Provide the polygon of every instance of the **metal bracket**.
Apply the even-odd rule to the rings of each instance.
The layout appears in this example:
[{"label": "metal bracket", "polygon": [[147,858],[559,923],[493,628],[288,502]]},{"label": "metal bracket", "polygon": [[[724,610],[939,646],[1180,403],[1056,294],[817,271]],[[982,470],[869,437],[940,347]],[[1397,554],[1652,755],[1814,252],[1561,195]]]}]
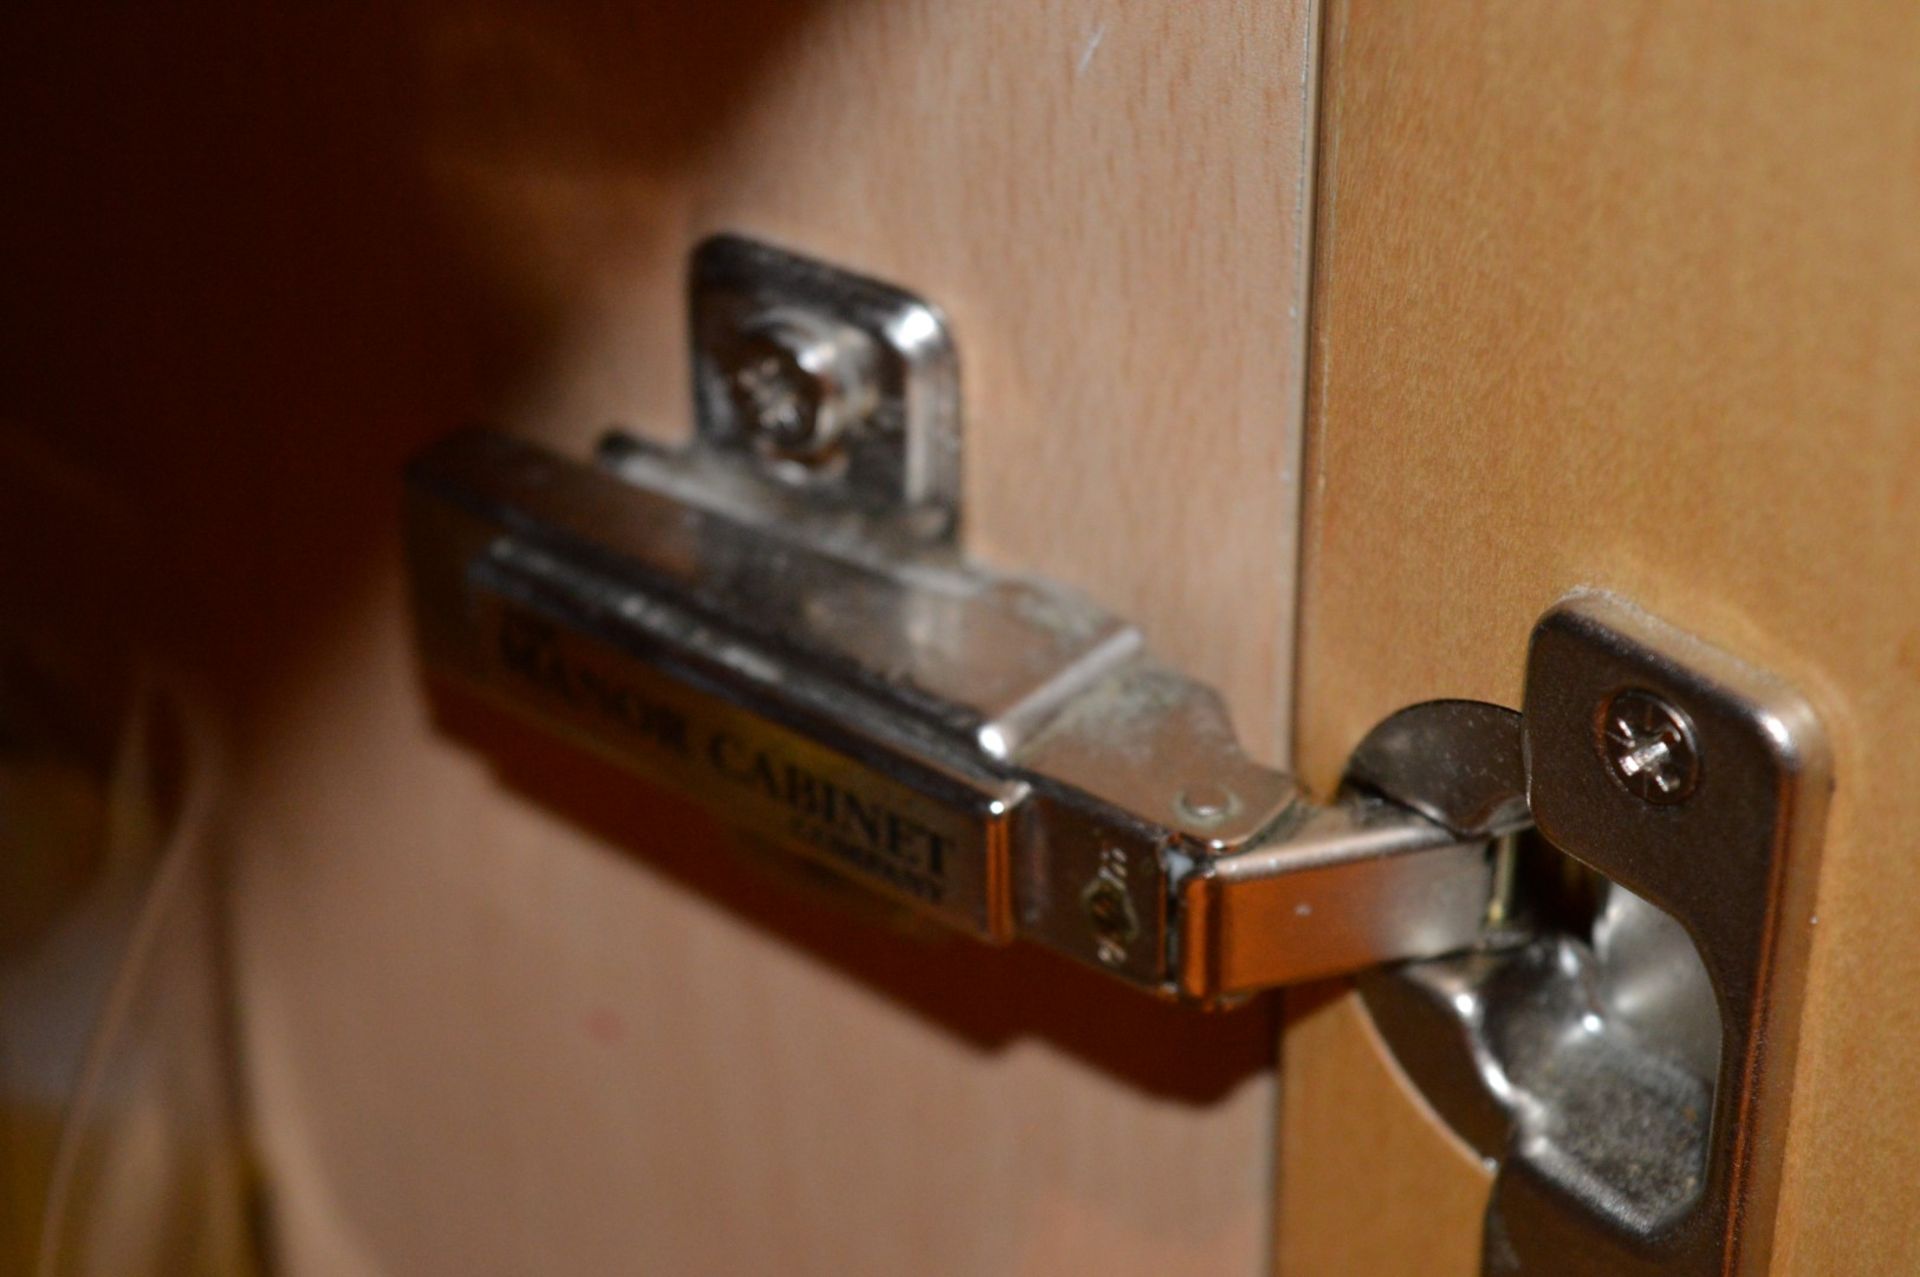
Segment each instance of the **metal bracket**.
[{"label": "metal bracket", "polygon": [[701,479],[709,488],[765,484],[801,495],[809,509],[853,511],[863,524],[895,527],[918,539],[951,540],[959,517],[960,407],[957,359],[944,316],[935,306],[896,287],[740,237],[718,236],[703,242],[692,257],[689,305],[696,430],[694,456],[715,456],[722,464],[703,467]]},{"label": "metal bracket", "polygon": [[[1614,599],[1589,594],[1564,601],[1539,623],[1531,643],[1523,717],[1526,800],[1546,842],[1604,877],[1604,902],[1585,935],[1547,926],[1515,931],[1461,955],[1368,974],[1361,984],[1376,1024],[1408,1073],[1454,1130],[1499,1167],[1486,1221],[1486,1274],[1710,1274],[1766,1272],[1820,839],[1829,784],[1825,739],[1810,708],[1791,688]],[[1456,731],[1437,713],[1415,709],[1388,723],[1408,759],[1449,757]],[[1394,777],[1397,784],[1421,789],[1415,762]]]},{"label": "metal bracket", "polygon": [[897,289],[730,237],[696,252],[691,283],[698,430],[692,447],[671,453],[616,435],[589,467],[496,435],[467,432],[426,451],[409,469],[409,539],[420,640],[429,665],[712,805],[736,825],[992,942],[1030,938],[1156,992],[1209,1004],[1386,960],[1451,952],[1477,937],[1490,883],[1486,850],[1410,810],[1363,795],[1325,808],[1302,802],[1292,779],[1245,757],[1216,694],[1147,656],[1138,630],[1054,584],[997,575],[958,556],[950,539],[958,457],[953,349],[938,311]]},{"label": "metal bracket", "polygon": [[[894,288],[734,238],[698,252],[692,278],[697,438],[677,453],[615,435],[589,466],[483,431],[456,434],[408,468],[408,539],[420,643],[429,667],[710,806],[733,826],[993,943],[1031,939],[1160,995],[1216,1006],[1283,984],[1425,959],[1366,979],[1369,1006],[1410,1073],[1466,1139],[1502,1164],[1487,1225],[1488,1273],[1721,1272],[1762,1260],[1826,773],[1817,723],[1787,689],[1611,599],[1587,595],[1554,608],[1535,631],[1522,713],[1459,701],[1421,706],[1390,719],[1356,751],[1344,790],[1329,804],[1309,802],[1290,777],[1244,756],[1216,693],[1151,658],[1136,629],[1056,584],[992,573],[956,551],[959,417],[953,348],[938,310]],[[1514,899],[1515,837],[1533,821],[1550,844],[1619,884],[1596,925],[1581,933],[1529,921]]]},{"label": "metal bracket", "polygon": [[686,458],[617,447],[610,468],[577,464],[502,436],[467,431],[428,450],[409,469],[409,542],[419,638],[428,666],[713,807],[731,823],[992,942],[1030,938],[1156,992],[1208,1003],[1392,959],[1449,953],[1477,938],[1491,881],[1483,840],[1464,840],[1414,812],[1362,794],[1324,809],[1302,801],[1292,779],[1245,757],[1216,694],[1147,656],[1137,630],[1055,585],[994,575],[936,546],[897,542],[888,556],[871,540],[846,536],[839,513],[790,519],[784,496],[748,506],[736,490],[697,504]]}]

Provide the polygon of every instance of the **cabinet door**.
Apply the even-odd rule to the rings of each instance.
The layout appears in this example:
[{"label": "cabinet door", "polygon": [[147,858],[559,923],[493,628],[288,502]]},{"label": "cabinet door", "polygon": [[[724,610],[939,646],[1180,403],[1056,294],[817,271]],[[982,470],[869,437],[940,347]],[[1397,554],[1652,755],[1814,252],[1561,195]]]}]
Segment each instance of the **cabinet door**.
[{"label": "cabinet door", "polygon": [[[1466,696],[1517,705],[1528,625],[1572,586],[1609,587],[1788,678],[1818,703],[1837,754],[1771,1271],[1793,1273],[1909,1272],[1920,1249],[1913,1133],[1920,1108],[1914,997],[1920,950],[1910,919],[1920,888],[1920,797],[1906,780],[1920,764],[1920,173],[1920,20],[1910,8],[1848,2],[1751,10],[1656,5],[1363,5],[1338,0],[1326,11],[1300,688],[1299,765],[1322,784],[1381,715],[1429,696]],[[1352,998],[1330,989],[1293,994],[1283,1053],[1278,1262],[1284,1273],[1470,1274],[1477,1271],[1486,1174],[1411,1101]]]}]

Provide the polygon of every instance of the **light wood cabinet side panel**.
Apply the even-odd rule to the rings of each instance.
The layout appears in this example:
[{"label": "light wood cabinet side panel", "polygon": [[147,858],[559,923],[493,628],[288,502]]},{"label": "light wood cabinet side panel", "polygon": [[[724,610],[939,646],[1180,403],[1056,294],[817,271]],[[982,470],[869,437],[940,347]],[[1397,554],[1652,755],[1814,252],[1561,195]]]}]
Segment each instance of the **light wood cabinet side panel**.
[{"label": "light wood cabinet side panel", "polygon": [[[291,1274],[1253,1272],[1265,1267],[1269,1208],[1272,1018],[1261,1008],[1220,1020],[1173,1012],[1032,951],[920,944],[734,867],[713,828],[518,730],[436,717],[410,662],[390,507],[368,500],[358,562],[246,705],[249,802],[240,819],[239,943],[250,1080]],[[914,287],[947,308],[959,337],[967,402],[967,535],[995,563],[1060,579],[1139,619],[1162,652],[1224,688],[1253,749],[1280,756],[1290,679],[1310,32],[1308,4],[848,2],[630,6],[475,3],[405,11],[363,35],[329,28],[305,43],[399,40],[405,110],[363,127],[405,231],[454,254],[455,302],[366,286],[403,331],[443,325],[429,352],[462,367],[448,400],[345,406],[379,447],[315,451],[306,483],[348,485],[388,501],[404,447],[477,414],[579,454],[610,423],[674,435],[688,419],[681,263],[699,236],[722,228],[764,237]],[[324,516],[305,529],[277,528],[267,510],[267,543],[334,547]],[[355,181],[348,145],[322,137],[334,181]],[[349,107],[318,89],[316,134]],[[271,111],[281,82],[314,84],[301,74],[250,84]],[[285,36],[273,59],[304,70],[303,40]]]}]

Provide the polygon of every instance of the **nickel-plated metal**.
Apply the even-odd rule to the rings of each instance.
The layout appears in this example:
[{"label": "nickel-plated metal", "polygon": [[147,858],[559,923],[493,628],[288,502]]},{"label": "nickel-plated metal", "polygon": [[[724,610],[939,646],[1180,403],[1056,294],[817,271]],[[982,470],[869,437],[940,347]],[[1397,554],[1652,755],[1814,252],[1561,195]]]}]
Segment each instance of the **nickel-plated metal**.
[{"label": "nickel-plated metal", "polygon": [[1238,809],[1239,799],[1225,786],[1211,781],[1199,781],[1182,789],[1176,800],[1179,813],[1188,824],[1197,828],[1210,828],[1233,814]]},{"label": "nickel-plated metal", "polygon": [[1455,952],[1476,940],[1492,889],[1492,870],[1484,838],[1463,839],[1413,811],[1363,795],[1350,795],[1328,806],[1297,802],[1260,842],[1232,855],[1193,864],[1175,883],[1182,926],[1176,971],[1181,994],[1200,999],[1353,973],[1387,960],[1375,955],[1396,950],[1432,955]]},{"label": "nickel-plated metal", "polygon": [[1496,838],[1531,825],[1526,796],[1526,770],[1520,713],[1503,707],[1467,700],[1440,700],[1414,705],[1391,716],[1370,732],[1349,760],[1345,783],[1374,793],[1421,814],[1465,838]]},{"label": "nickel-plated metal", "polygon": [[[1287,776],[1245,756],[1217,693],[1153,659],[1135,628],[1058,585],[989,572],[955,549],[960,447],[956,356],[939,311],[894,287],[732,236],[698,250],[690,282],[697,434],[678,452],[616,434],[591,466],[476,430],[433,446],[409,466],[407,527],[419,640],[429,668],[706,804],[739,829],[992,943],[1031,939],[1163,996],[1222,1006],[1273,986],[1357,971],[1381,1033],[1442,1118],[1499,1168],[1486,1218],[1486,1274],[1754,1274],[1765,1270],[1828,770],[1822,734],[1810,709],[1787,687],[1605,595],[1569,598],[1535,628],[1522,712],[1469,701],[1432,701],[1392,715],[1359,746],[1334,802],[1312,803]],[[1554,932],[1528,921],[1520,845],[1529,827],[1608,883],[1590,927]]]},{"label": "nickel-plated metal", "polygon": [[[1590,947],[1564,934],[1544,934],[1517,948],[1469,952],[1362,978],[1368,1007],[1406,1074],[1414,1079],[1434,1110],[1482,1156],[1500,1163],[1483,1243],[1485,1272],[1541,1274],[1699,1272],[1698,1268],[1674,1268],[1655,1242],[1694,1207],[1705,1181],[1713,1082],[1670,1054],[1647,1046],[1623,1026],[1605,995],[1602,965]],[[1530,1174],[1546,1178],[1564,1195],[1525,1208],[1528,1248],[1523,1255],[1513,1239],[1511,1177]]]},{"label": "nickel-plated metal", "polygon": [[729,394],[733,417],[772,462],[821,467],[838,461],[843,437],[866,422],[878,401],[872,372],[873,344],[867,334],[798,309],[773,309],[745,321],[733,338],[714,352]]},{"label": "nickel-plated metal", "polygon": [[1326,808],[1304,802],[1292,779],[1245,756],[1216,693],[1151,658],[1133,627],[1058,586],[991,573],[944,547],[776,488],[709,481],[727,462],[699,449],[669,454],[619,442],[593,467],[494,434],[468,431],[427,450],[409,469],[409,536],[419,638],[430,667],[714,807],[734,824],[991,942],[1029,938],[1166,996],[1223,1003],[1281,983],[1457,949],[1476,937],[1491,883],[1483,847],[1410,810],[1363,795]]},{"label": "nickel-plated metal", "polygon": [[[1489,1276],[1761,1273],[1767,1271],[1796,1029],[1829,776],[1825,739],[1810,706],[1787,686],[1616,599],[1592,593],[1565,600],[1538,623],[1531,646],[1523,714],[1527,804],[1545,841],[1608,879],[1607,896],[1588,934],[1540,933],[1525,941],[1372,972],[1361,983],[1374,1020],[1407,1073],[1455,1130],[1499,1166],[1485,1223],[1484,1270]],[[1666,766],[1687,779],[1678,785],[1625,783]],[[1643,767],[1622,777],[1621,758],[1638,750]]]},{"label": "nickel-plated metal", "polygon": [[1643,689],[1631,688],[1616,692],[1598,709],[1597,744],[1617,782],[1641,800],[1662,805],[1686,801],[1697,785],[1700,766],[1699,750],[1693,727],[1684,713],[1660,697]]},{"label": "nickel-plated metal", "polygon": [[744,237],[724,235],[707,240],[693,253],[689,289],[696,448],[723,455],[746,453],[753,464],[735,465],[729,481],[736,485],[768,484],[800,490],[813,509],[840,508],[892,524],[919,539],[950,538],[958,518],[960,474],[960,399],[957,357],[945,317],[934,305],[894,286]]},{"label": "nickel-plated metal", "polygon": [[1490,885],[1482,851],[1417,813],[1364,797],[1326,811],[1303,804],[1292,778],[1247,758],[1216,693],[1152,659],[1135,628],[1051,584],[994,574],[958,556],[959,407],[956,354],[939,310],[890,285],[736,236],[700,245],[689,278],[697,431],[678,452],[615,434],[591,467],[476,431],[429,449],[410,469],[409,532],[421,644],[431,667],[713,806],[736,825],[992,942],[1030,938],[1166,995],[1220,1004],[1284,981],[1457,948],[1475,936]]}]

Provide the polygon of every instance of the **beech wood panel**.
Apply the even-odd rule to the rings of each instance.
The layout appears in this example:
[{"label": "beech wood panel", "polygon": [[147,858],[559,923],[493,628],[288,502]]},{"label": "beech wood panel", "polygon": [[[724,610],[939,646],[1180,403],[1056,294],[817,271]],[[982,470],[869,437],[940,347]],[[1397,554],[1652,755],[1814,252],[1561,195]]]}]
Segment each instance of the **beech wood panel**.
[{"label": "beech wood panel", "polygon": [[1043,955],[906,937],[761,873],[726,851],[713,827],[578,755],[458,703],[429,703],[408,651],[396,519],[401,458],[462,419],[480,416],[578,453],[609,423],[672,436],[687,425],[682,263],[699,236],[723,227],[778,240],[922,290],[951,312],[964,361],[970,541],[994,562],[1067,580],[1142,621],[1161,651],[1224,688],[1255,751],[1280,760],[1289,689],[1313,28],[1307,3],[1048,0],[526,4],[469,3],[115,15],[16,5],[6,13],[6,427],[139,511],[150,565],[131,604],[227,696],[241,801],[232,818],[246,1079],[279,1248],[289,1274],[1255,1272],[1267,1263],[1273,1027],[1267,1008],[1213,1019],[1171,1010]]},{"label": "beech wood panel", "polygon": [[[1920,934],[1911,923],[1920,894],[1920,788],[1920,386],[1920,9],[1855,1],[1773,5],[1371,5],[1340,2],[1326,12],[1298,756],[1307,779],[1327,783],[1366,728],[1402,704],[1448,695],[1517,704],[1530,622],[1572,586],[1605,586],[1789,679],[1815,700],[1835,741],[1837,780],[1816,915],[1784,921],[1814,935],[1773,1270],[1782,1274],[1909,1272],[1920,1250],[1915,1131],[1920,1129]],[[1403,1089],[1349,997],[1330,989],[1296,995],[1284,1049],[1279,1262],[1283,1273],[1475,1273],[1486,1176]]]}]

